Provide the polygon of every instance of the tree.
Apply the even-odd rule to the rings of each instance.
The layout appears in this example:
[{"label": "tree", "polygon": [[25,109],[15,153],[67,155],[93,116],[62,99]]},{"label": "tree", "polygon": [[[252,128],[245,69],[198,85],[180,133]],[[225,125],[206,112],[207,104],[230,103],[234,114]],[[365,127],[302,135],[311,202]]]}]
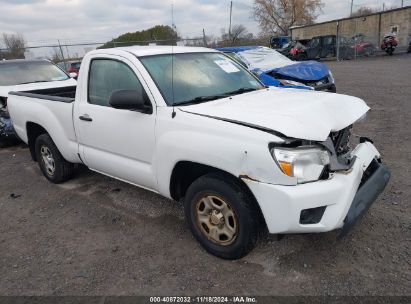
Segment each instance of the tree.
[{"label": "tree", "polygon": [[298,25],[305,25],[313,23],[318,16],[319,12],[321,12],[323,4],[321,0],[254,0],[253,13],[254,18],[258,23],[263,33],[267,33],[284,35],[288,35],[290,27]]},{"label": "tree", "polygon": [[51,60],[52,62],[57,63],[61,62],[65,59],[64,58],[60,49],[61,48],[55,47],[53,47],[52,55]]},{"label": "tree", "polygon": [[234,25],[231,30],[231,42],[234,43],[239,39],[248,38],[250,37],[250,34],[244,25],[240,24],[238,25]]},{"label": "tree", "polygon": [[2,57],[3,56],[9,59],[25,59],[24,55],[26,44],[24,37],[20,34],[9,34],[3,33],[2,38],[3,43],[7,51],[3,53]]},{"label": "tree", "polygon": [[231,33],[227,33],[224,28],[223,30],[222,28],[222,34],[221,39],[230,43],[230,44],[234,44],[241,40],[245,39],[249,40],[253,38],[253,34],[248,32],[247,28],[243,25],[241,24],[237,24],[239,25],[233,25],[231,31]]},{"label": "tree", "polygon": [[159,44],[163,44],[167,45],[174,44],[179,40],[179,36],[175,28],[168,26],[158,25],[147,30],[132,32],[134,33],[127,33],[123,34],[98,48],[108,48],[120,46],[127,46],[139,44],[145,45],[149,42],[153,42]]},{"label": "tree", "polygon": [[351,15],[351,17],[358,17],[365,16],[376,12],[379,11],[366,6],[362,6]]}]

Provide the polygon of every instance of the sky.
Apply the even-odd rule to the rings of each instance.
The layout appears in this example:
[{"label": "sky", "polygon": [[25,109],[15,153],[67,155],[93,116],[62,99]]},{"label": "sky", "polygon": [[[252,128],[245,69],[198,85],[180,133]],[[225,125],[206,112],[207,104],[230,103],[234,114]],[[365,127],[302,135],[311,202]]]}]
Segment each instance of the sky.
[{"label": "sky", "polygon": [[[123,33],[146,29],[159,24],[172,25],[172,2],[174,7],[174,23],[182,37],[200,37],[204,28],[207,35],[220,35],[222,28],[228,29],[230,0],[95,0],[0,0],[0,33],[19,33],[23,35],[29,46],[55,44],[59,40],[64,43],[105,42]],[[258,34],[258,25],[251,15],[253,0],[233,0],[233,24],[244,24],[251,33]],[[323,10],[317,21],[325,21],[349,16],[351,0],[323,0],[324,5]],[[388,8],[393,5],[400,6],[402,0],[354,0],[354,10],[364,5],[375,8],[382,8],[384,2]],[[411,0],[404,0],[404,5],[411,5]]]}]

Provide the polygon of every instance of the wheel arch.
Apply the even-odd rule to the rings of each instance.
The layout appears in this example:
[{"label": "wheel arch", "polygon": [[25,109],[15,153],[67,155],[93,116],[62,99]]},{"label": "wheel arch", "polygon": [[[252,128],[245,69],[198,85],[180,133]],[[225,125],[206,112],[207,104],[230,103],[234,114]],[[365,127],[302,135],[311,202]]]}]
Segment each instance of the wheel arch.
[{"label": "wheel arch", "polygon": [[257,209],[261,222],[266,227],[266,223],[261,209],[256,198],[248,186],[241,178],[221,169],[211,166],[196,162],[188,161],[178,161],[175,165],[172,171],[169,187],[170,195],[172,199],[178,201],[184,198],[186,192],[188,188],[194,181],[200,177],[211,173],[220,174],[225,176],[236,182],[243,189],[244,189],[253,201],[254,204]]},{"label": "wheel arch", "polygon": [[40,135],[44,134],[48,134],[50,135],[45,128],[38,124],[33,122],[28,122],[26,123],[27,141],[28,145],[31,156],[34,161],[37,161],[37,159],[35,151],[35,144],[36,140]]}]

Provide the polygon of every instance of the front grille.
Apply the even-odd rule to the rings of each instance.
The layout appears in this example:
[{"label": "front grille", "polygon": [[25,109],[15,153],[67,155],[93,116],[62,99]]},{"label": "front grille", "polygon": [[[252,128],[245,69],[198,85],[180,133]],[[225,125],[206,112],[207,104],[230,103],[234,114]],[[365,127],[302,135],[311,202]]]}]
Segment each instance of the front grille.
[{"label": "front grille", "polygon": [[340,156],[350,152],[351,149],[350,144],[350,140],[352,125],[348,127],[337,132],[331,132],[330,136],[333,142],[337,156]]}]

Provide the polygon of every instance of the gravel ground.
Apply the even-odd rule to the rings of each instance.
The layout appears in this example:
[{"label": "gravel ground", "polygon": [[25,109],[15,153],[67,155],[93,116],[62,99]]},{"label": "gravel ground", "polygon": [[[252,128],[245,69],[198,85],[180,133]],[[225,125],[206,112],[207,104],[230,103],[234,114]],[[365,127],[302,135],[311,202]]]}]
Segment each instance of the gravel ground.
[{"label": "gravel ground", "polygon": [[361,97],[372,107],[367,122],[356,127],[354,133],[373,138],[392,174],[390,185],[347,239],[336,241],[337,232],[305,235],[290,235],[279,241],[274,238],[263,239],[253,252],[241,260],[225,261],[206,253],[193,238],[187,228],[180,205],[152,193],[88,171],[83,172],[79,177],[62,185],[53,185],[46,181],[24,147],[0,149],[0,295],[209,295],[411,295],[411,259],[410,254],[411,232],[410,174],[411,150],[411,104],[411,55],[399,55],[391,57],[385,56],[373,59],[328,63],[335,75],[339,92]]}]

